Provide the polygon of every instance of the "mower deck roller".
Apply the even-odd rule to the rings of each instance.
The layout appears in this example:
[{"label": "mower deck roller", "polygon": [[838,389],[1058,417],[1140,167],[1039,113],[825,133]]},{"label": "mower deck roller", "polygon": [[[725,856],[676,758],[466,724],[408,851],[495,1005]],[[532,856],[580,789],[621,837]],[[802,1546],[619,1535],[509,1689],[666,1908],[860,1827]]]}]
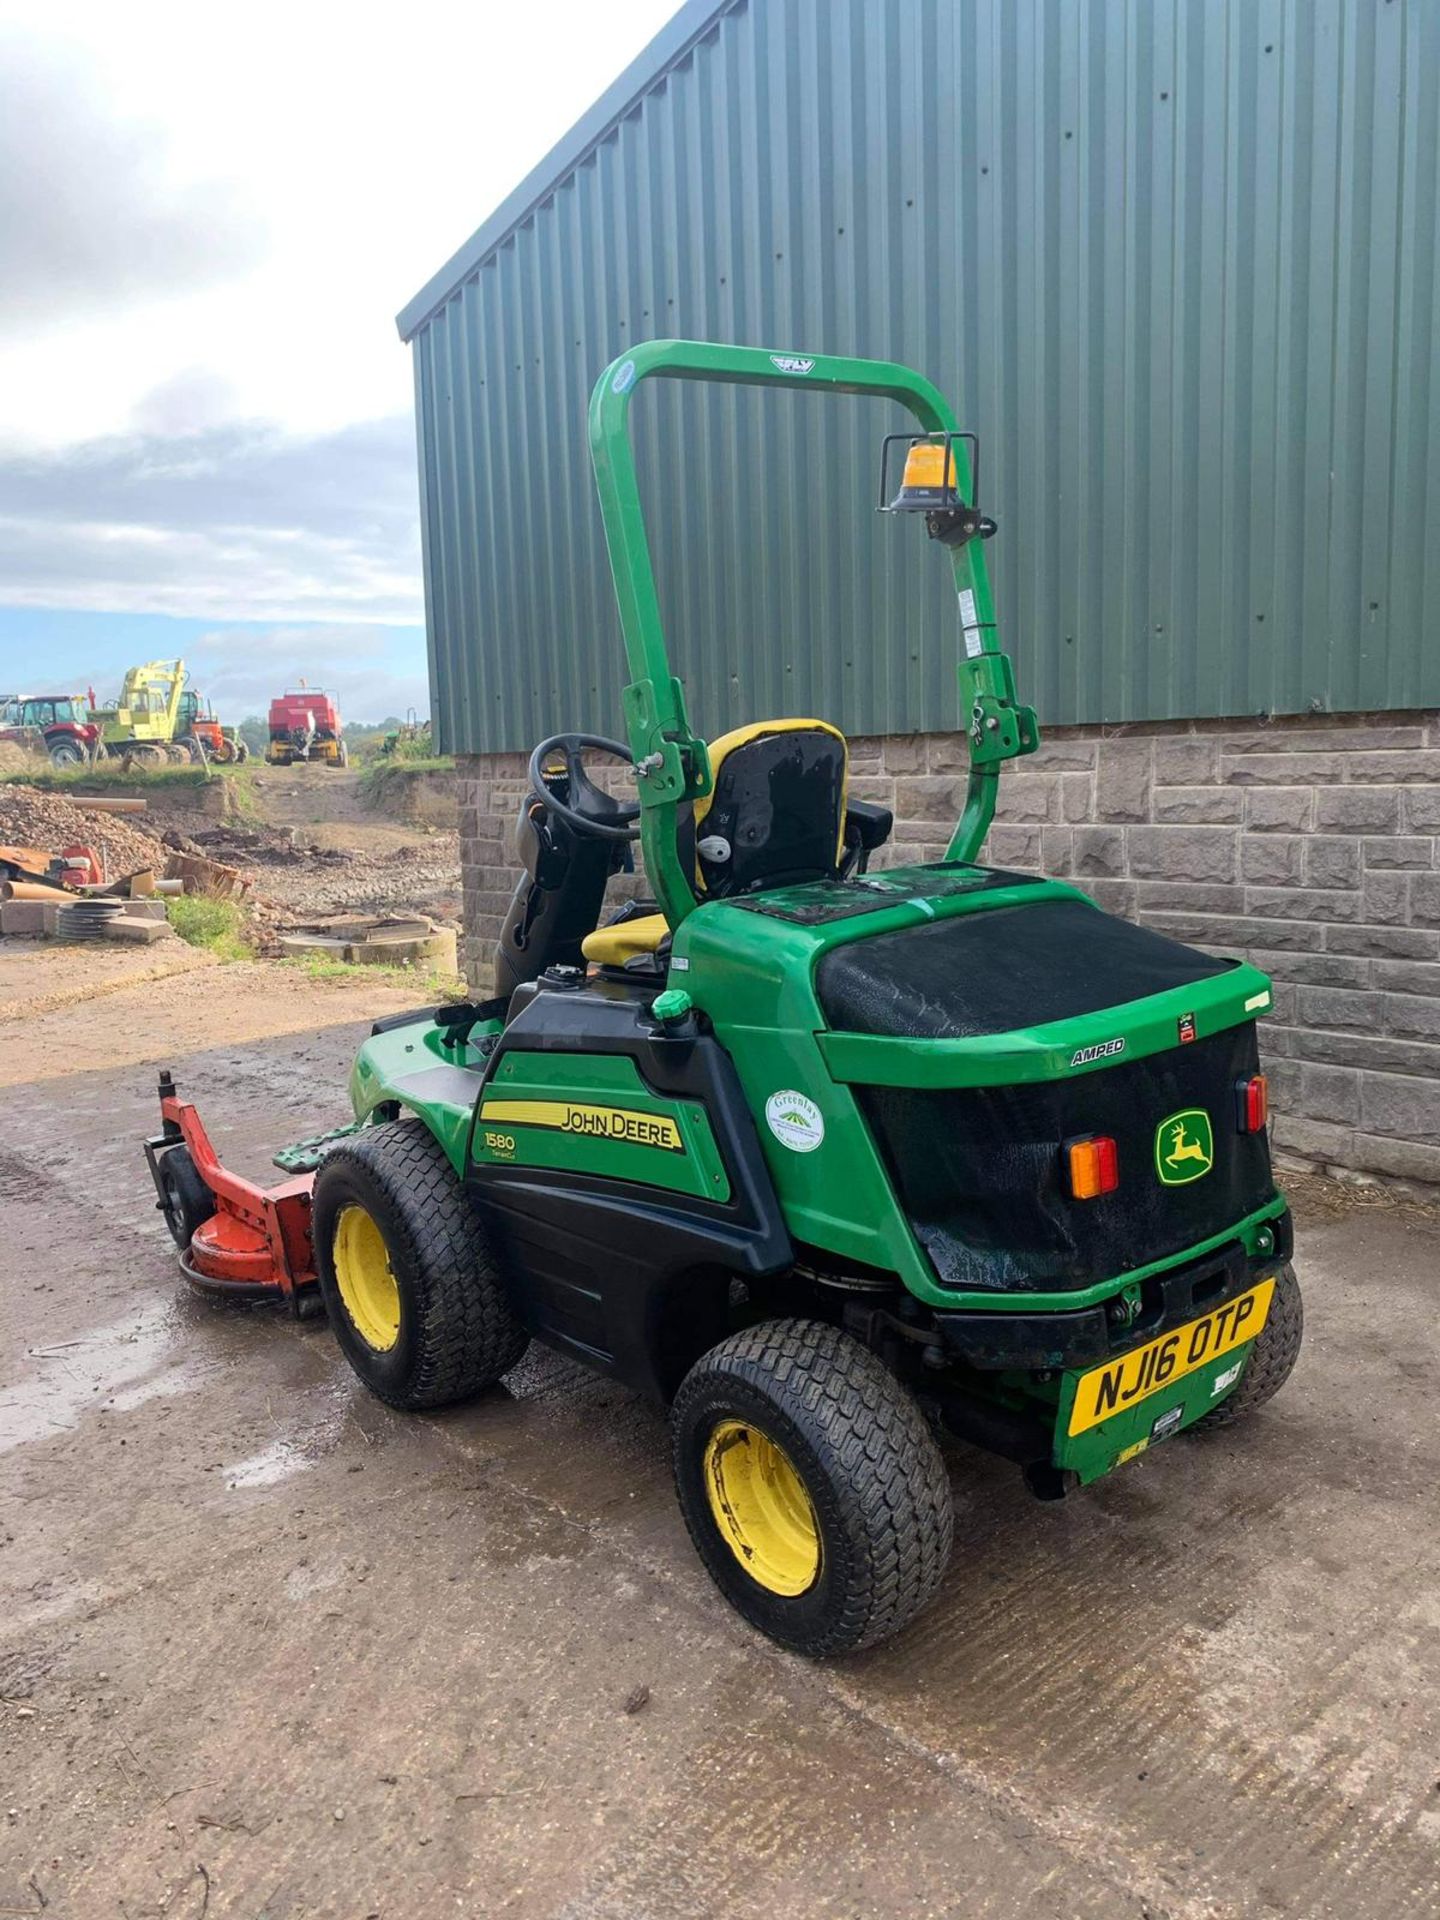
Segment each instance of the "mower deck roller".
[{"label": "mower deck roller", "polygon": [[[161,1081],[162,1133],[146,1145],[163,1209],[194,1277],[218,1291],[323,1301],[346,1360],[371,1391],[401,1409],[436,1408],[481,1393],[515,1365],[531,1337],[668,1405],[678,1504],[701,1561],[731,1605],[779,1644],[813,1656],[864,1648],[903,1628],[938,1591],[951,1549],[952,1495],[937,1424],[1014,1462],[1036,1495],[1061,1498],[1179,1434],[1230,1424],[1270,1400],[1294,1365],[1303,1329],[1288,1210],[1272,1179],[1255,1021],[1272,1002],[1265,975],[1104,914],[1073,887],[978,865],[1003,764],[1039,742],[999,644],[982,552],[995,524],[976,502],[976,445],[931,383],[900,365],[680,341],[649,341],[605,369],[590,402],[591,449],[631,675],[623,700],[627,739],[557,732],[534,748],[516,834],[522,869],[499,941],[495,999],[383,1019],[360,1048],[351,1077],[352,1133],[281,1156],[288,1181],[264,1190],[221,1169],[193,1109]],[[963,808],[943,860],[867,871],[894,826],[889,810],[851,797],[844,735],[816,716],[765,719],[708,741],[692,731],[666,648],[628,431],[634,396],[656,378],[868,395],[909,410],[915,427],[882,443],[879,505],[914,518],[951,562],[960,622],[956,664],[970,760]],[[606,887],[639,840],[652,898],[602,920]],[[590,777],[597,754],[628,768],[630,791]]]}]

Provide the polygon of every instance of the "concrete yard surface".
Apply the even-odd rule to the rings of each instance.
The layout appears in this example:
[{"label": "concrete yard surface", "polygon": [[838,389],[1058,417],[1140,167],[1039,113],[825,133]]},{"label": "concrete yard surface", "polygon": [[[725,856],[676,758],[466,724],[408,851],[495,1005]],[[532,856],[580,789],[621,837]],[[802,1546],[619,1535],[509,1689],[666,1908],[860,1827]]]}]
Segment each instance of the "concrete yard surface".
[{"label": "concrete yard surface", "polygon": [[445,1914],[580,1920],[1022,1920],[1419,1916],[1440,1908],[1440,1440],[1434,1410],[1440,1229],[1423,1207],[1306,1198],[1298,1225],[1308,1344],[1289,1388],[1244,1428],[1170,1442],[1060,1506],[1034,1503],[1006,1464],[957,1445],[950,1454],[958,1511],[955,1557],[939,1601],[907,1635],[872,1653],[816,1666],[779,1653],[729,1612],[692,1554],[673,1498],[662,1415],[535,1347],[506,1385],[459,1412],[407,1419],[363,1393],[323,1324],[213,1305],[182,1287],[138,1149],[155,1119],[155,1066],[168,1063],[242,1171],[262,1174],[272,1148],[342,1120],[347,1063],[370,1017],[403,1003],[391,988],[333,989],[256,965],[143,984],[0,1030],[7,1119],[0,1179],[0,1914],[154,1920],[415,1920]]}]

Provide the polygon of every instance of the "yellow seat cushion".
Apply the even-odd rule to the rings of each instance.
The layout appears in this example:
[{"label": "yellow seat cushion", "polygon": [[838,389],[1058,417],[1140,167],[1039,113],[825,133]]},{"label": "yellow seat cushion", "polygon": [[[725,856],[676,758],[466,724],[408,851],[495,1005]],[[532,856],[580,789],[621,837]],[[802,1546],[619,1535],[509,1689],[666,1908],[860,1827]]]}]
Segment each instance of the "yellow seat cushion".
[{"label": "yellow seat cushion", "polygon": [[631,958],[654,952],[669,930],[665,916],[661,912],[598,928],[583,939],[581,946],[582,954],[587,960],[610,966],[622,966]]}]

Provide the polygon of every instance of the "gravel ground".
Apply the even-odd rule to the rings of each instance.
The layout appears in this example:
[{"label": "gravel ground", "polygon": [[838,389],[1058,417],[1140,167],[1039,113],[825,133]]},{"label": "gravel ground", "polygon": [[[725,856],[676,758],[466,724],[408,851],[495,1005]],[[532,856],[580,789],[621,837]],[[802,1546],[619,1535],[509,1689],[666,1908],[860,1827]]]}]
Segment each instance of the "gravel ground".
[{"label": "gravel ground", "polygon": [[306,770],[254,782],[262,817],[246,822],[213,822],[156,792],[143,815],[121,816],[85,810],[84,802],[22,786],[0,787],[0,842],[52,849],[78,842],[103,848],[112,879],[147,866],[162,866],[170,851],[198,854],[237,868],[251,883],[246,907],[261,952],[273,951],[278,933],[295,925],[353,911],[418,913],[458,929],[461,917],[460,841],[454,831],[387,821],[366,811],[360,801],[358,777]]},{"label": "gravel ground", "polygon": [[356,912],[418,913],[458,929],[461,917],[461,882],[458,832],[386,818],[365,805],[360,775],[316,767],[257,770],[252,783],[260,818],[184,828],[208,855],[239,867],[253,877],[252,916],[263,952],[280,929],[338,914]]},{"label": "gravel ground", "polygon": [[458,835],[415,829],[413,840],[399,829],[400,844],[391,846],[309,845],[305,828],[219,825],[191,831],[188,839],[206,856],[238,868],[251,877],[250,917],[263,951],[280,931],[299,923],[355,911],[424,913],[441,924],[460,926],[461,896]]}]

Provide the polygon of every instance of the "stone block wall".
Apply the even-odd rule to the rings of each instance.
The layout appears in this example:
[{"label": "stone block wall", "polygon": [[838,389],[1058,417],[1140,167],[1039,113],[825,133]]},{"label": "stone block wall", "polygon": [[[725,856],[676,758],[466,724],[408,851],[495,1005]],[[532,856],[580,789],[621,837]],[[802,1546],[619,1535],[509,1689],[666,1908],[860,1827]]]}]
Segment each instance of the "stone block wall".
[{"label": "stone block wall", "polygon": [[[1005,768],[996,820],[984,856],[991,863],[1069,879],[1106,907],[1193,944],[1246,956],[1274,977],[1275,1011],[1260,1025],[1279,1146],[1311,1164],[1440,1185],[1440,713],[1403,713],[1046,730],[1040,752]],[[895,808],[896,833],[876,865],[940,858],[963,801],[967,755],[963,736],[932,734],[851,741],[853,791]],[[472,982],[483,988],[515,873],[510,829],[524,790],[524,755],[497,755],[461,761],[459,773],[467,964]],[[621,881],[617,899],[639,886]]]}]

